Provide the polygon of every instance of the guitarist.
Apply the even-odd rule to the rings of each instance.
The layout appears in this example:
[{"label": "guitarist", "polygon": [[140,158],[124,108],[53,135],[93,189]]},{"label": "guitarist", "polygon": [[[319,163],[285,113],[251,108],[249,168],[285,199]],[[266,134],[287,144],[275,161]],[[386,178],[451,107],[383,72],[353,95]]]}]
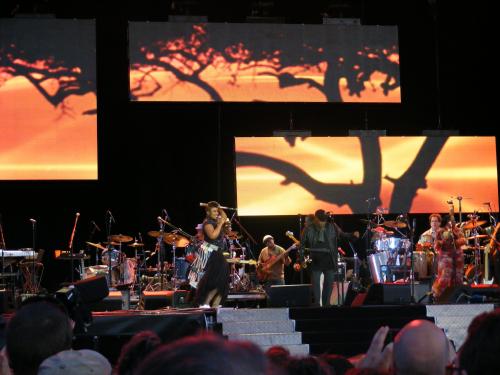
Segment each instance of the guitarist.
[{"label": "guitarist", "polygon": [[[330,300],[335,279],[335,271],[338,259],[338,238],[352,239],[359,238],[359,232],[349,233],[344,232],[339,226],[329,220],[329,216],[324,210],[320,209],[315,212],[312,224],[307,227],[303,234],[303,246],[310,251],[312,262],[310,267],[313,287],[314,301],[316,306],[320,306],[320,300],[323,306],[327,306],[331,305]],[[321,291],[320,278],[322,273],[324,274],[322,294]]]},{"label": "guitarist", "polygon": [[[270,262],[277,257],[284,253],[285,251],[282,247],[275,244],[274,239],[271,235],[265,235],[263,238],[263,243],[266,247],[261,250],[258,260],[257,268],[261,268],[265,267],[265,264]],[[291,264],[291,258],[287,255],[275,263],[269,270],[269,275],[264,282],[263,285],[266,291],[273,285],[285,285],[284,274],[284,266],[287,266]]]}]

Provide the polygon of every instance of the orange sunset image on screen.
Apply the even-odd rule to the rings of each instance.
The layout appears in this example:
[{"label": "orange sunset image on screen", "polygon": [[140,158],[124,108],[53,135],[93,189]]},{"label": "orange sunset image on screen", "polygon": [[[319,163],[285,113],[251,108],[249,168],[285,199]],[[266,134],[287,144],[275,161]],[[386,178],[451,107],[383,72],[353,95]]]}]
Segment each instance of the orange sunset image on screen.
[{"label": "orange sunset image on screen", "polygon": [[[95,77],[95,42],[92,36],[94,25],[93,21],[51,20],[9,20],[4,22],[0,41],[0,180],[28,180],[97,179],[97,107]],[[40,39],[34,42],[23,31],[37,31]],[[67,35],[77,31],[82,39],[81,43],[77,43]],[[65,29],[69,34],[60,32]]]},{"label": "orange sunset image on screen", "polygon": [[[489,202],[498,210],[498,186],[495,137],[311,137],[307,138],[255,137],[239,137],[235,139],[236,157],[237,200],[240,215],[293,215],[313,212],[320,207],[338,214],[363,213],[374,210],[378,207],[386,208],[392,213],[410,212],[415,213],[444,212],[448,210],[447,199],[461,195],[464,212],[485,211],[484,202]],[[366,201],[373,198],[370,208]]]},{"label": "orange sunset image on screen", "polygon": [[141,24],[135,26],[131,23],[131,42],[130,92],[132,100],[149,101],[242,101],[313,102],[400,102],[399,69],[399,55],[396,38],[371,46],[357,40],[343,45],[328,44],[328,36],[323,28],[309,25],[317,34],[309,34],[297,26],[289,25],[284,29],[275,30],[272,25],[261,25],[255,30],[256,25],[238,25],[200,24],[188,26],[165,26],[172,36],[165,38],[160,31],[155,33],[147,27],[159,29],[158,25]]}]

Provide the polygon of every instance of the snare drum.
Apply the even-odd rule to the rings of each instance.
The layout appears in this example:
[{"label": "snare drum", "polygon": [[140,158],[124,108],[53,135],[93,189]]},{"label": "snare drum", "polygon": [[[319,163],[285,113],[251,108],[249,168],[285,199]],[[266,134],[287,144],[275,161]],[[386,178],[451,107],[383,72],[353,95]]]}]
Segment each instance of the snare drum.
[{"label": "snare drum", "polygon": [[386,266],[389,262],[389,251],[381,251],[383,252],[376,253],[368,256],[367,258],[370,272],[374,283],[381,283],[385,281],[382,276],[381,267]]}]

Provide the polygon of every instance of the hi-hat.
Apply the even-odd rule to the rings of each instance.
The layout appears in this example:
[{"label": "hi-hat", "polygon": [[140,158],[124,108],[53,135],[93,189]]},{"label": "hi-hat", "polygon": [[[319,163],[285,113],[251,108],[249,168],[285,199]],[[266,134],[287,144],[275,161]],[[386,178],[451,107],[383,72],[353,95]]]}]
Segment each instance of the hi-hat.
[{"label": "hi-hat", "polygon": [[475,228],[480,226],[488,222],[483,220],[480,221],[477,220],[473,221],[469,221],[465,222],[465,223],[462,227],[462,229],[466,230]]},{"label": "hi-hat", "polygon": [[111,235],[109,239],[111,240],[109,241],[115,242],[124,243],[133,241],[133,237],[120,234],[116,235]]},{"label": "hi-hat", "polygon": [[99,243],[86,242],[86,244],[87,244],[94,247],[102,250],[106,250],[106,247],[103,246]]},{"label": "hi-hat", "polygon": [[145,245],[142,243],[135,242],[126,246],[131,247],[141,247]]},{"label": "hi-hat", "polygon": [[407,227],[407,224],[403,222],[399,221],[392,220],[390,221],[385,221],[383,224],[384,226],[394,228],[403,228]]}]

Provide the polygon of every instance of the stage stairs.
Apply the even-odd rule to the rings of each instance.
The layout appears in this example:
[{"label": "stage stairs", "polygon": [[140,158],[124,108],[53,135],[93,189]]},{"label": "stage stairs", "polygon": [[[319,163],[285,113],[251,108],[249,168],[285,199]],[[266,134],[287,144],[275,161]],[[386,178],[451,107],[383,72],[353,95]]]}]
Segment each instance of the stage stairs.
[{"label": "stage stairs", "polygon": [[288,349],[292,355],[309,355],[309,345],[302,343],[302,333],[295,330],[295,321],[289,318],[289,308],[270,308],[254,309],[244,308],[240,309],[236,308],[219,308],[217,312],[217,322],[222,324],[222,333],[230,340],[241,340],[250,341],[261,347],[264,351],[273,346],[282,346]]},{"label": "stage stairs", "polygon": [[302,341],[310,346],[310,354],[317,355],[328,353],[350,356],[366,352],[373,336],[379,327],[386,325],[390,327],[388,341],[392,339],[404,325],[415,319],[427,319],[433,322],[433,318],[426,317],[426,309],[424,305],[393,306],[331,307],[321,308],[317,307],[305,308],[290,308],[290,318],[295,321],[295,329],[302,333]]}]

